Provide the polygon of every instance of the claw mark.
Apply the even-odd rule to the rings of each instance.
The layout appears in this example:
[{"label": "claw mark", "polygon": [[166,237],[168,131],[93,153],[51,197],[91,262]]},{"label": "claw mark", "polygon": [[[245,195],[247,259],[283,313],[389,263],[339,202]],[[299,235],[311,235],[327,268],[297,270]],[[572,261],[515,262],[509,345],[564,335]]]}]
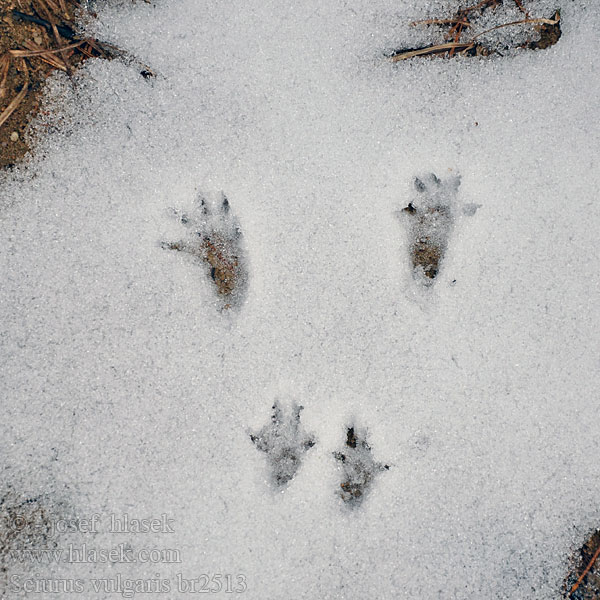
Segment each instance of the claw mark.
[{"label": "claw mark", "polygon": [[411,246],[410,251],[414,277],[425,286],[431,286],[438,274],[446,251],[450,234],[454,221],[453,210],[456,196],[460,182],[460,177],[452,177],[444,184],[435,174],[431,173],[421,178],[415,176],[414,185],[417,195],[402,211],[410,217],[409,233]]},{"label": "claw mark", "polygon": [[279,487],[285,486],[296,474],[301,465],[303,455],[315,445],[316,441],[313,435],[307,433],[300,425],[300,413],[304,408],[293,403],[290,410],[284,410],[280,403],[276,401],[273,406],[273,413],[271,417],[271,422],[263,427],[258,434],[250,434],[251,439],[258,449],[267,454],[267,459],[271,470],[274,484]]},{"label": "claw mark", "polygon": [[366,432],[356,430],[354,426],[347,428],[347,437],[343,451],[334,452],[334,457],[343,465],[344,477],[338,492],[344,502],[353,508],[360,505],[373,482],[374,477],[380,472],[389,470],[389,466],[375,461],[372,455],[372,451],[366,440]]},{"label": "claw mark", "polygon": [[203,260],[209,267],[208,273],[216,286],[218,293],[225,300],[224,309],[240,303],[247,283],[247,274],[244,267],[243,252],[241,242],[242,232],[236,218],[231,214],[229,201],[222,191],[211,199],[202,194],[198,196],[196,210],[191,214],[183,213],[177,210],[172,211],[182,224],[193,230],[188,238],[175,243],[163,242],[161,248],[185,252]]}]

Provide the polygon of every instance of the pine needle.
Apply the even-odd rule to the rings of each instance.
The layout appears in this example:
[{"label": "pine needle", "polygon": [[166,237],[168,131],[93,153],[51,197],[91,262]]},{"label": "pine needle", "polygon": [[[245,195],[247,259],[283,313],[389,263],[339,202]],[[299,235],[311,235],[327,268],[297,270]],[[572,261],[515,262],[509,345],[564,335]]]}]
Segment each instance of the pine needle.
[{"label": "pine needle", "polygon": [[87,43],[86,40],[80,40],[72,44],[55,49],[27,50],[9,50],[10,55],[17,57],[30,57],[55,54],[74,48],[76,48],[85,43]]},{"label": "pine needle", "polygon": [[66,68],[62,61],[61,61],[50,52],[29,40],[24,44],[27,49],[33,52],[41,52],[36,56],[43,61],[55,68],[66,72]]},{"label": "pine needle", "polygon": [[426,19],[424,20],[414,21],[410,23],[411,26],[437,24],[448,24],[457,25],[459,24],[465,27],[472,27],[471,23],[465,20],[449,19]]},{"label": "pine needle", "polygon": [[6,122],[11,115],[17,108],[27,94],[29,86],[29,79],[28,70],[24,60],[23,59],[23,63],[25,74],[25,82],[22,89],[6,108],[0,115],[0,127]]},{"label": "pine needle", "polygon": [[408,51],[389,57],[392,62],[396,62],[412,58],[418,56],[432,55],[445,52],[452,49],[456,50],[467,51],[476,45],[471,42],[462,43],[450,42],[442,44],[430,46],[423,48]]},{"label": "pine needle", "polygon": [[0,59],[0,98],[4,97],[6,93],[6,84],[11,58],[9,54],[5,53]]}]

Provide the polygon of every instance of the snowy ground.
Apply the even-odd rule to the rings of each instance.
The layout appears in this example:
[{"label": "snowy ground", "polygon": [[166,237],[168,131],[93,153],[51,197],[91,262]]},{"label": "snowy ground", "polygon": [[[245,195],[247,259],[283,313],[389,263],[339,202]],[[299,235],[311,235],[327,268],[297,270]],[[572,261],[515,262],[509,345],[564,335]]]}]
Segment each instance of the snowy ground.
[{"label": "snowy ground", "polygon": [[[166,0],[155,5],[120,3],[102,11],[96,35],[128,49],[161,75],[145,81],[133,67],[116,62],[91,61],[73,82],[58,76],[49,94],[62,108],[31,164],[0,181],[2,359],[0,445],[2,487],[47,504],[54,523],[68,515],[100,519],[95,530],[56,535],[56,547],[107,549],[125,542],[134,552],[155,547],[180,550],[181,563],[10,564],[7,598],[68,596],[39,592],[43,581],[80,579],[85,590],[67,597],[126,598],[135,584],[147,588],[135,598],[187,598],[179,580],[223,575],[223,596],[253,599],[557,599],[570,554],[599,523],[598,422],[600,279],[597,266],[600,172],[598,32],[600,9],[590,2],[562,0],[563,38],[548,50],[482,60],[414,60],[391,65],[381,53],[424,37],[406,24],[454,5],[448,1],[335,0],[298,2]],[[241,226],[249,276],[247,296],[239,308],[221,312],[212,283],[188,255],[161,249],[160,242],[179,240],[186,232],[168,210],[190,208],[198,192],[224,191]],[[433,287],[421,288],[411,274],[408,227],[397,214],[414,197],[413,178],[433,172],[443,180],[461,175],[455,206],[481,205],[472,217],[457,210],[444,262]],[[294,478],[278,488],[267,455],[250,438],[269,423],[276,400],[283,408],[303,405],[299,431],[306,443]],[[339,494],[345,466],[339,459],[351,424],[364,431],[379,469],[362,504],[347,507]],[[168,516],[172,524],[155,534],[111,533],[110,516],[140,518]],[[92,580],[118,581],[121,590],[94,593]]]}]

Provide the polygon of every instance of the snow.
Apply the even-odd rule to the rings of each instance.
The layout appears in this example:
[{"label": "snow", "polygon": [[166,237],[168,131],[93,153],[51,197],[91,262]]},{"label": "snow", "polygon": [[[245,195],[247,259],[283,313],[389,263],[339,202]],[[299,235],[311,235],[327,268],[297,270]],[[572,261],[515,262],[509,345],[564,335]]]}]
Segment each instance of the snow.
[{"label": "snow", "polygon": [[[166,0],[155,5],[119,3],[101,7],[94,35],[125,48],[159,73],[146,81],[132,63],[92,61],[71,81],[59,75],[49,85],[48,101],[60,114],[40,117],[41,136],[35,158],[0,181],[2,356],[0,448],[3,487],[47,502],[50,519],[101,514],[99,531],[59,535],[57,545],[179,549],[182,563],[12,565],[10,572],[37,579],[82,578],[87,598],[127,597],[124,593],[94,593],[91,579],[166,580],[172,588],[146,597],[178,598],[177,577],[245,575],[245,598],[509,598],[556,599],[570,553],[599,522],[597,456],[600,290],[596,255],[600,189],[597,54],[600,11],[581,2],[562,2],[563,38],[548,50],[484,59],[385,61],[385,50],[426,40],[428,31],[408,27],[408,22],[443,12],[452,2],[345,1],[288,3]],[[224,310],[205,270],[181,253],[163,250],[161,242],[180,240],[185,232],[168,210],[189,208],[199,193],[225,193],[242,231],[249,275],[245,302],[236,310]],[[440,272],[432,286],[418,285],[410,261],[410,230],[396,216],[413,197],[413,178],[433,173],[443,180],[460,175],[457,203],[480,206],[470,217],[457,211]],[[304,452],[295,475],[285,486],[273,486],[269,458],[250,439],[270,422],[275,401],[302,407],[301,428],[316,444]],[[365,501],[349,509],[339,493],[345,470],[337,459],[352,425],[365,434],[373,461],[390,468],[375,475]],[[110,533],[110,514],[174,519],[174,533]],[[52,593],[23,592],[22,597],[58,597]],[[556,3],[543,1],[541,13],[552,13]]]}]

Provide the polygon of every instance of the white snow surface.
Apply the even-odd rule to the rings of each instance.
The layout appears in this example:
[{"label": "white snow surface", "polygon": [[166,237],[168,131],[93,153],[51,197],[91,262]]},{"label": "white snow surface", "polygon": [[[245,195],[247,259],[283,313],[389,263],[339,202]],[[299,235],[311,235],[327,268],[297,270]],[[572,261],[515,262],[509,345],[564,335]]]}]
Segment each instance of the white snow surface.
[{"label": "white snow surface", "polygon": [[[541,2],[544,15],[562,7],[563,37],[548,50],[482,59],[386,61],[384,51],[426,41],[428,30],[409,27],[409,21],[438,15],[456,3],[418,0],[244,1],[165,0],[154,4],[121,2],[101,7],[94,35],[128,50],[159,73],[155,79],[143,80],[134,63],[91,61],[72,80],[58,75],[49,84],[48,101],[60,114],[39,118],[40,141],[33,159],[0,180],[1,277],[0,482],[30,496],[41,494],[83,518],[102,515],[97,533],[59,536],[57,545],[180,549],[181,564],[11,564],[9,574],[22,574],[6,597],[64,597],[28,591],[18,582],[78,578],[85,582],[84,599],[132,597],[125,590],[94,593],[91,579],[165,580],[171,591],[135,594],[135,598],[195,598],[177,588],[177,576],[245,575],[245,593],[208,595],[253,599],[556,599],[568,570],[568,556],[600,522],[599,349],[600,283],[597,256],[600,219],[599,6],[581,1]],[[198,192],[224,190],[243,231],[249,273],[247,298],[239,310],[222,312],[206,272],[182,253],[162,250],[160,241],[181,239],[184,230],[168,211],[191,206]],[[412,198],[414,176],[434,172],[442,179],[460,174],[459,202],[481,205],[473,216],[457,216],[440,274],[431,288],[420,288],[412,277],[406,227],[396,215]],[[274,401],[302,405],[301,423],[315,438],[294,478],[282,488],[273,487],[266,458],[249,437],[269,422]],[[374,459],[391,467],[376,476],[365,500],[356,508],[345,507],[338,493],[343,470],[332,454],[342,448],[351,424],[366,429]],[[110,514],[135,518],[169,516],[175,532],[114,534],[107,530]]]}]

